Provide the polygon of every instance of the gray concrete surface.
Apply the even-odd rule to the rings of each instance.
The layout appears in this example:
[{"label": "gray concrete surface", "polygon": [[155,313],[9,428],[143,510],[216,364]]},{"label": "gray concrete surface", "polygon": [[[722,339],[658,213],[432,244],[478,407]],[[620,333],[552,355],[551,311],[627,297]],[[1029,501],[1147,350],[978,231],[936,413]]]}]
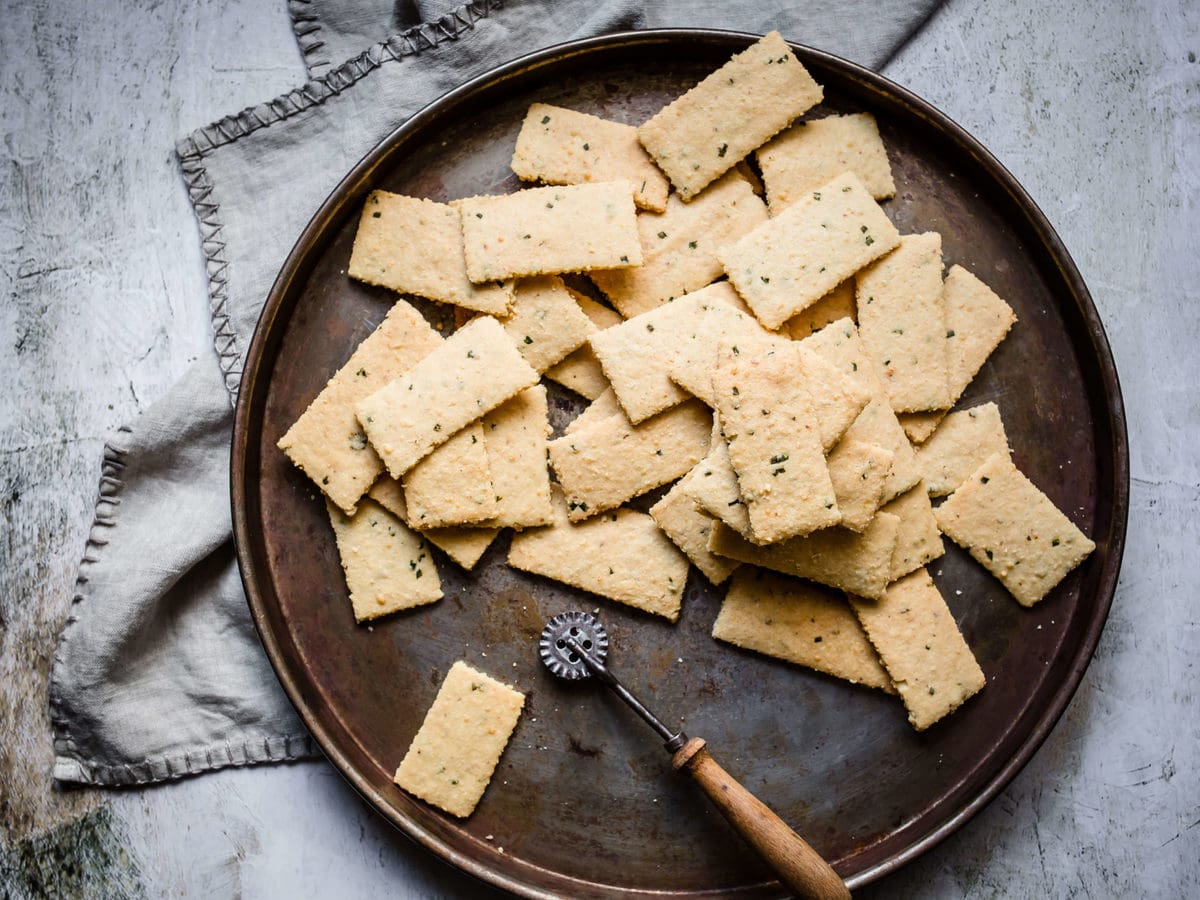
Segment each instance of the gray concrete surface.
[{"label": "gray concrete surface", "polygon": [[[393,833],[322,762],[229,771],[138,792],[57,792],[52,789],[45,685],[49,662],[89,523],[103,437],[158,396],[210,344],[204,278],[194,224],[171,152],[174,138],[221,115],[296,85],[303,72],[281,2],[203,0],[182,4],[9,1],[0,10],[0,529],[0,894],[112,896],[459,897],[487,893]],[[1200,271],[1195,237],[1200,217],[1200,9],[1190,0],[1045,4],[1030,0],[984,5],[952,0],[887,68],[886,73],[941,107],[979,137],[1021,180],[1056,225],[1093,291],[1116,354],[1129,415],[1133,484],[1128,548],[1118,596],[1096,656],[1067,714],[1034,760],[993,804],[938,849],[864,894],[872,896],[1200,896],[1200,717],[1197,702],[1200,583],[1193,557],[1200,542],[1200,362]]]}]

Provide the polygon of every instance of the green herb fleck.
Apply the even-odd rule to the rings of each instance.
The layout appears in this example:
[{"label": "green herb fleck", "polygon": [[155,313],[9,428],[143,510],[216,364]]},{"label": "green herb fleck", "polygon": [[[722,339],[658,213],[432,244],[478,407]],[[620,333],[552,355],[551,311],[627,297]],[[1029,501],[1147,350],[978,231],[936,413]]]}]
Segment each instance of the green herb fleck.
[{"label": "green herb fleck", "polygon": [[377,219],[382,217],[381,216],[381,212],[377,211],[376,211],[372,213],[372,217]]},{"label": "green herb fleck", "polygon": [[472,359],[477,358],[475,351],[473,349],[467,351],[467,358]]},{"label": "green herb fleck", "polygon": [[953,338],[956,336],[956,332],[953,330],[949,330],[946,334],[946,338]]},{"label": "green herb fleck", "polygon": [[655,329],[653,324],[649,323],[647,323],[645,327],[648,332],[654,332]]},{"label": "green herb fleck", "polygon": [[328,485],[329,483],[329,476],[324,476],[322,480],[322,485]]},{"label": "green herb fleck", "polygon": [[990,479],[986,476],[981,476],[981,483],[985,484],[989,483]]},{"label": "green herb fleck", "polygon": [[871,246],[874,242],[873,236],[867,235],[864,240],[866,246]]},{"label": "green herb fleck", "polygon": [[820,192],[815,192],[814,191],[813,196],[816,201],[820,201],[822,197]]},{"label": "green herb fleck", "polygon": [[717,155],[721,158],[725,157],[728,147],[726,143],[722,143],[718,148]]},{"label": "green herb fleck", "polygon": [[934,686],[930,685],[928,689],[928,692],[931,696],[936,694],[936,690]]},{"label": "green herb fleck", "polygon": [[440,424],[436,424],[432,427],[435,432],[439,432],[442,430],[442,426]]},{"label": "green herb fleck", "polygon": [[852,188],[851,186],[846,186],[842,188],[842,192],[849,192],[853,189]]},{"label": "green herb fleck", "polygon": [[659,231],[657,235],[659,239],[664,239],[667,237],[667,233],[664,231]]},{"label": "green herb fleck", "polygon": [[475,212],[475,216],[478,220],[483,218],[483,214],[479,212]]},{"label": "green herb fleck", "polygon": [[527,336],[524,336],[523,340],[526,345],[532,344],[533,340],[530,336],[526,335]]},{"label": "green herb fleck", "polygon": [[818,636],[814,637],[814,643],[821,643],[823,640],[822,636]]},{"label": "green herb fleck", "polygon": [[994,552],[989,549],[985,549],[985,553],[987,557],[989,560],[993,560],[993,553]]},{"label": "green herb fleck", "polygon": [[697,241],[689,241],[688,245],[690,249],[696,249],[697,245]]},{"label": "green herb fleck", "polygon": [[356,376],[361,377],[365,377],[367,374],[365,368],[361,368],[356,372]]},{"label": "green herb fleck", "polygon": [[544,115],[541,121],[541,124],[548,124],[550,121],[550,116],[548,115]]},{"label": "green herb fleck", "polygon": [[773,465],[788,461],[789,455],[785,453],[770,457],[769,463]]},{"label": "green herb fleck", "polygon": [[1051,543],[1052,546],[1055,547],[1059,546],[1061,542],[1059,538],[1054,538]]},{"label": "green herb fleck", "polygon": [[590,147],[589,143],[584,143],[582,147],[584,151],[589,151]]},{"label": "green herb fleck", "polygon": [[620,258],[620,262],[627,263],[629,262],[628,256],[623,254]]},{"label": "green herb fleck", "polygon": [[765,284],[769,284],[770,282],[770,278],[766,276],[760,276],[760,280]]}]

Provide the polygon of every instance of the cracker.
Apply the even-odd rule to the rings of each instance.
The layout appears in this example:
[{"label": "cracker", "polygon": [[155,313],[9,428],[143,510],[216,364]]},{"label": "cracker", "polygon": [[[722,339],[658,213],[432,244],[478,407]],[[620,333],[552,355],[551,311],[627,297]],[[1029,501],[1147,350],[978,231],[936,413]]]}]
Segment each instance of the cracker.
[{"label": "cracker", "polygon": [[549,472],[547,466],[547,450],[550,433],[546,388],[539,384],[527,389],[486,415],[481,422],[491,471],[497,509],[489,524],[494,526],[522,528],[547,524],[553,519]]},{"label": "cracker", "polygon": [[844,597],[802,581],[787,578],[759,569],[743,569],[735,574],[713,626],[713,637],[743,648],[777,658],[855,683],[894,693],[892,683],[854,613]]},{"label": "cracker", "polygon": [[922,731],[953,711],[985,686],[985,677],[969,647],[959,631],[951,612],[925,569],[921,568],[889,587],[884,597],[875,601],[852,597],[850,601],[869,639],[877,651],[907,710],[909,721],[917,731]]},{"label": "cracker", "polygon": [[943,532],[970,552],[974,558],[1000,580],[1021,605],[1029,607],[1040,601],[1072,570],[1095,549],[1095,545],[1014,465],[1006,452],[993,455],[971,474],[935,512],[937,522]]},{"label": "cracker", "polygon": [[400,301],[393,306],[377,329],[362,342],[346,362],[334,375],[305,411],[280,439],[277,445],[344,512],[352,514],[358,501],[383,469],[383,464],[374,449],[370,447],[354,413],[354,404],[378,390],[410,368],[440,345],[441,339],[418,312],[406,302]]},{"label": "cracker", "polygon": [[528,364],[539,372],[543,372],[583,345],[595,328],[581,309],[574,296],[556,275],[520,280],[516,285],[511,312],[502,325]]},{"label": "cracker", "polygon": [[688,569],[688,560],[661,531],[649,515],[627,508],[617,509],[578,524],[569,522],[567,505],[560,493],[555,491],[555,521],[552,526],[525,531],[512,537],[508,562],[515,568],[552,579],[674,621],[678,620]]},{"label": "cracker", "polygon": [[861,268],[899,244],[899,233],[857,177],[847,172],[806,195],[776,217],[764,223],[718,253],[728,277],[759,320],[772,331],[820,299]]},{"label": "cracker", "polygon": [[638,238],[632,188],[626,180],[582,185],[531,188],[507,195],[474,197],[455,201],[462,213],[463,234],[468,277],[476,283],[508,278],[640,265],[643,257]]},{"label": "cracker", "polygon": [[639,208],[660,212],[666,207],[669,182],[640,144],[635,127],[573,110],[542,103],[535,103],[530,106],[517,139],[511,165],[513,170],[522,180],[554,185],[566,185],[624,180],[634,186],[634,200]]},{"label": "cracker", "polygon": [[813,412],[818,425],[818,432],[823,449],[827,451],[833,448],[858,418],[871,399],[871,391],[860,381],[849,376],[812,349],[802,344],[791,344],[799,362],[803,383],[809,393]]},{"label": "cracker", "polygon": [[829,472],[841,517],[839,525],[860,533],[867,527],[882,504],[886,478],[891,469],[893,453],[882,446],[856,440],[843,440],[837,445],[827,458]]},{"label": "cracker", "polygon": [[911,488],[922,478],[914,453],[888,401],[874,367],[867,356],[853,322],[846,318],[830,325],[801,342],[801,346],[808,347],[828,361],[870,393],[871,400],[844,434],[843,440],[858,440],[883,446],[893,453],[892,469],[885,482],[884,499],[888,500]]},{"label": "cracker", "polygon": [[950,494],[977,468],[994,453],[1009,453],[1008,442],[998,407],[993,401],[972,408],[949,414],[929,439],[916,452],[918,464],[923,472],[929,494],[935,497]]},{"label": "cracker", "polygon": [[761,170],[772,215],[777,215],[798,199],[846,171],[856,173],[876,201],[894,197],[895,187],[887,154],[874,117],[869,113],[831,116],[797,123],[762,147],[755,154]]},{"label": "cracker", "polygon": [[[499,533],[497,528],[452,527],[431,529],[420,533],[426,540],[443,551],[456,564],[469,571],[475,566]],[[369,497],[408,525],[407,507],[401,483],[384,473],[372,486],[368,493]]]},{"label": "cracker", "polygon": [[365,433],[393,477],[399,477],[462,428],[538,381],[538,374],[523,359],[497,320],[488,316],[481,316],[463,326],[403,375],[355,405],[355,411]]},{"label": "cracker", "polygon": [[467,276],[460,213],[455,206],[374,190],[365,201],[348,268],[349,276],[364,282],[490,314],[505,315],[512,301],[513,287],[511,283],[474,285]]},{"label": "cracker", "polygon": [[896,515],[901,522],[891,568],[891,580],[899,579],[944,554],[945,548],[924,482],[919,482],[916,486],[883,506],[882,511]]},{"label": "cracker", "polygon": [[880,374],[892,406],[899,413],[947,408],[952,402],[948,378],[947,327],[942,292],[941,236],[934,232],[905,236],[896,250],[858,274],[856,291],[861,339]]},{"label": "cracker", "polygon": [[600,395],[562,430],[565,435],[569,435],[588,425],[615,416],[626,417],[614,392],[610,387]]},{"label": "cracker", "polygon": [[734,57],[638,128],[639,140],[667,175],[683,199],[689,200],[703,188],[824,98],[822,89],[796,59],[786,42],[774,30]]},{"label": "cracker", "polygon": [[550,460],[566,498],[571,521],[579,521],[611,508],[681,476],[698,463],[709,448],[712,423],[708,410],[697,401],[690,401],[633,427],[623,415],[615,415],[589,424],[550,443]]},{"label": "cracker", "polygon": [[[590,400],[594,400],[611,387],[590,345],[586,342],[564,359],[544,372],[546,377]],[[603,330],[619,323],[623,320],[618,313],[575,291],[571,292],[578,305],[594,326],[594,330]]]},{"label": "cracker", "polygon": [[726,283],[718,283],[692,293],[591,336],[590,342],[624,410],[634,424],[687,399],[689,395],[671,380],[669,372],[684,336],[691,333],[707,305],[718,303],[737,304],[735,296]]},{"label": "cracker", "polygon": [[395,783],[406,791],[455,816],[465,818],[473,812],[487,787],[520,717],[525,697],[519,692],[458,660],[450,669],[394,777]]},{"label": "cracker", "polygon": [[708,541],[715,519],[701,509],[686,491],[686,484],[696,475],[697,469],[693,470],[683,478],[648,511],[661,529],[704,575],[715,586],[725,581],[741,563],[716,556],[708,551]]},{"label": "cracker", "polygon": [[714,431],[708,452],[695,469],[696,477],[685,482],[684,492],[694,500],[701,509],[743,535],[751,534],[749,514],[738,487],[737,477],[731,462],[727,443],[717,427]]},{"label": "cracker", "polygon": [[420,530],[457,525],[476,524],[492,518],[496,515],[498,507],[483,430],[477,422],[461,430],[410,469],[402,478],[409,520]]},{"label": "cracker", "polygon": [[659,215],[639,214],[637,223],[644,261],[641,267],[593,271],[589,276],[626,319],[633,317],[707,285],[722,275],[723,271],[715,252],[769,218],[765,204],[754,194],[749,182],[739,172],[729,172],[688,204],[675,195],[668,197],[665,212]]},{"label": "cracker", "polygon": [[751,537],[756,543],[769,544],[836,524],[840,519],[814,413],[811,392],[806,388],[795,345],[781,341],[779,346],[758,352],[738,352],[732,344],[722,346],[713,380],[717,409],[740,493],[748,509]]},{"label": "cracker", "polygon": [[899,517],[880,511],[861,535],[836,526],[769,546],[755,545],[724,524],[715,524],[708,548],[715,554],[803,578],[863,596],[881,597],[889,581],[891,562],[900,525]]},{"label": "cracker", "polygon": [[801,340],[832,323],[844,318],[856,319],[856,311],[854,292],[854,280],[850,278],[841,283],[819,300],[784,323],[780,331],[795,340]]},{"label": "cracker", "polygon": [[906,435],[914,445],[919,445],[929,438],[946,416],[947,410],[934,410],[921,412],[899,413],[897,417]]},{"label": "cracker", "polygon": [[362,500],[354,516],[347,516],[330,502],[327,506],[355,618],[360,623],[394,612],[434,602],[443,596],[437,570],[420,535],[412,531],[399,519],[371,500]]}]

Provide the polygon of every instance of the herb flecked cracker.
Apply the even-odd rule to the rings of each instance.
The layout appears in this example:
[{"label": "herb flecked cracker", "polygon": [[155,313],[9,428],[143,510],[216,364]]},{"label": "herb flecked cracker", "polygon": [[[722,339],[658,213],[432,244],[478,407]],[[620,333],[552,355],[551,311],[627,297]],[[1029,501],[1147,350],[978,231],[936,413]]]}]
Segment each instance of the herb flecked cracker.
[{"label": "herb flecked cracker", "polygon": [[498,507],[482,428],[476,422],[463,429],[433,451],[409,470],[402,479],[408,514],[407,518],[416,528],[421,529],[480,523],[495,516]]},{"label": "herb flecked cracker", "polygon": [[767,328],[773,330],[826,295],[848,277],[899,244],[898,231],[856,176],[847,172],[804,197],[718,254],[729,278],[752,311]]},{"label": "herb flecked cracker", "polygon": [[[499,533],[499,528],[467,527],[451,526],[444,528],[430,529],[420,533],[427,541],[442,550],[455,563],[468,571],[472,570]],[[408,525],[407,503],[406,504],[401,483],[384,473],[372,486],[368,493],[369,497]]]},{"label": "herb flecked cracker", "polygon": [[528,530],[513,536],[508,561],[515,568],[552,579],[674,621],[678,619],[689,566],[688,560],[661,531],[649,515],[627,508],[613,510],[578,524],[569,522],[566,501],[555,492],[555,523],[549,527]]},{"label": "herb flecked cracker", "polygon": [[383,469],[383,464],[376,452],[370,447],[354,413],[354,404],[378,390],[409,369],[441,344],[441,337],[410,304],[401,300],[393,306],[377,329],[364,340],[276,445],[321,488],[325,495],[347,513],[352,514],[358,501]]},{"label": "herb flecked cracker", "polygon": [[944,555],[945,548],[924,482],[919,482],[915,487],[886,504],[881,510],[899,517],[900,521],[896,548],[893,555],[891,570],[891,581],[898,579]]},{"label": "herb flecked cracker", "polygon": [[876,649],[908,712],[909,721],[917,731],[922,731],[953,711],[985,686],[985,677],[969,647],[963,638],[948,607],[925,569],[921,568],[890,586],[882,599],[873,600],[851,597],[850,601],[869,639]]},{"label": "herb flecked cracker", "polygon": [[525,362],[497,320],[486,315],[467,323],[403,375],[356,404],[355,412],[371,443],[393,476],[399,478],[421,459],[468,424],[538,381],[538,373]]},{"label": "herb flecked cracker", "polygon": [[689,481],[698,475],[694,468],[670,489],[649,511],[657,524],[676,546],[686,554],[691,561],[713,585],[718,585],[724,582],[741,563],[713,555],[708,549],[708,542],[715,519],[700,508],[687,492]]},{"label": "herb flecked cracker", "polygon": [[395,783],[406,791],[460,818],[465,818],[473,812],[487,787],[519,719],[524,703],[525,695],[458,660],[450,669],[394,777]]},{"label": "herb flecked cracker", "polygon": [[1015,467],[1007,453],[997,453],[984,462],[934,513],[942,531],[971,554],[976,560],[998,578],[1022,606],[1030,607],[1037,603],[1095,549],[1095,545],[1054,505],[1052,501]]},{"label": "herb flecked cracker", "polygon": [[736,474],[730,459],[728,445],[717,424],[720,418],[717,414],[708,452],[695,468],[696,478],[686,480],[683,490],[704,511],[723,522],[743,536],[749,536],[751,532],[748,510],[741,496]]},{"label": "herb flecked cracker", "polygon": [[641,265],[642,251],[638,237],[632,187],[625,181],[525,189],[508,195],[471,197],[454,202],[461,212],[467,272],[473,282],[485,282],[514,277]]},{"label": "herb flecked cracker", "polygon": [[787,44],[774,30],[717,69],[638,128],[638,137],[684,199],[689,200],[711,182],[824,98],[822,90],[796,58]]},{"label": "herb flecked cracker", "polygon": [[998,407],[993,401],[947,415],[934,433],[916,450],[917,460],[923,472],[929,494],[934,497],[950,494],[977,468],[994,453],[1009,453],[1008,442]]},{"label": "herb flecked cracker", "polygon": [[894,693],[892,683],[854,613],[844,597],[804,582],[761,570],[745,568],[735,574],[713,626],[713,637],[734,645],[800,665],[855,683]]},{"label": "herb flecked cracker", "polygon": [[551,487],[547,462],[547,450],[550,433],[546,387],[539,384],[527,389],[483,417],[482,426],[496,500],[496,514],[488,523],[494,526],[522,528],[543,525],[552,521]]},{"label": "herb flecked cracker", "polygon": [[326,503],[355,618],[361,623],[390,613],[434,602],[443,596],[437,571],[422,538],[389,512],[370,500],[362,500],[354,516],[347,516],[331,503]]},{"label": "herb flecked cracker", "polygon": [[886,479],[892,467],[893,453],[882,446],[856,440],[842,440],[826,458],[841,518],[839,523],[842,527],[860,533],[867,527],[882,504]]},{"label": "herb flecked cracker", "polygon": [[625,180],[634,186],[634,200],[639,208],[660,212],[665,208],[669,189],[668,180],[656,166],[639,142],[635,127],[573,110],[542,103],[535,103],[530,106],[517,139],[511,167],[522,180],[558,185]]},{"label": "herb flecked cracker", "polygon": [[512,300],[512,283],[476,285],[467,277],[460,212],[452,205],[375,190],[368,197],[363,209],[348,268],[349,277],[372,284],[486,313],[504,315]]},{"label": "herb flecked cracker", "polygon": [[584,344],[595,328],[572,294],[556,275],[521,280],[516,284],[510,315],[501,323],[528,364],[539,372],[544,372]]},{"label": "herb flecked cracker", "polygon": [[[585,343],[560,362],[545,371],[545,377],[571,390],[588,400],[594,400],[611,387],[589,343]],[[580,308],[592,323],[594,332],[620,324],[622,317],[616,312],[584,295],[568,288]]]}]

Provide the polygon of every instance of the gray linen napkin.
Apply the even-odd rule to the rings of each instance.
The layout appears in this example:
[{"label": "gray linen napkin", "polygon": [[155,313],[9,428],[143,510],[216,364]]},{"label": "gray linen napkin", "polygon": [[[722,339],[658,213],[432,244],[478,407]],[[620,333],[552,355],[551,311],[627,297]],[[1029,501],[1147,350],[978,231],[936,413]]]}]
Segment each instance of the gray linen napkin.
[{"label": "gray linen napkin", "polygon": [[[232,765],[303,758],[317,751],[275,679],[249,618],[233,552],[228,491],[229,434],[244,354],[273,278],[302,228],[343,174],[393,128],[444,92],[500,63],[560,41],[628,27],[689,25],[782,34],[878,67],[931,12],[937,0],[902,0],[777,2],[574,0],[552,2],[479,0],[449,10],[446,3],[381,0],[289,0],[310,72],[326,71],[299,89],[195,132],[177,145],[181,168],[198,219],[207,269],[217,357],[202,359],[163,399],[114,437],[105,451],[95,520],[79,570],[75,601],[53,664],[50,697],[57,780],[100,785],[142,784]],[[413,22],[426,21],[375,44],[371,40]]]}]

